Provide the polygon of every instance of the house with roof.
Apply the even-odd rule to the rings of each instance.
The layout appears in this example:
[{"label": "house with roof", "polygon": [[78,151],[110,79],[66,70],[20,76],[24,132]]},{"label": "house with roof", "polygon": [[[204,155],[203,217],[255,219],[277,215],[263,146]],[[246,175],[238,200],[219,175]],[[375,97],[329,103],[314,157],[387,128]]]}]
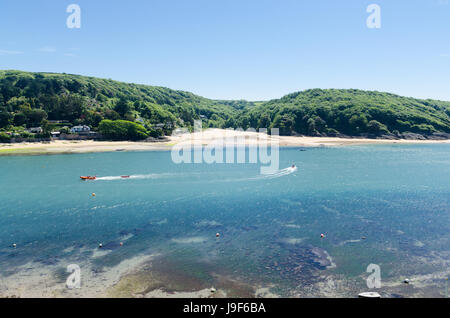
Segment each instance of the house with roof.
[{"label": "house with roof", "polygon": [[90,133],[91,129],[89,126],[84,125],[80,126],[82,125],[78,126],[75,126],[70,129],[71,133],[82,134],[86,134]]}]

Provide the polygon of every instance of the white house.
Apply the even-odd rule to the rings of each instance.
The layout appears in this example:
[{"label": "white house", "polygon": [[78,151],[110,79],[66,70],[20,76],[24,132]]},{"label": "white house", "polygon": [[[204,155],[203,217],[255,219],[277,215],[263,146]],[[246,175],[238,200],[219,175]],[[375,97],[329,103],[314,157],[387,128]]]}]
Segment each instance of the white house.
[{"label": "white house", "polygon": [[33,127],[26,130],[30,133],[37,133],[39,134],[43,132],[43,129],[40,127]]},{"label": "white house", "polygon": [[89,126],[84,125],[82,126],[75,126],[71,128],[71,132],[74,133],[89,133],[91,129],[90,128]]}]

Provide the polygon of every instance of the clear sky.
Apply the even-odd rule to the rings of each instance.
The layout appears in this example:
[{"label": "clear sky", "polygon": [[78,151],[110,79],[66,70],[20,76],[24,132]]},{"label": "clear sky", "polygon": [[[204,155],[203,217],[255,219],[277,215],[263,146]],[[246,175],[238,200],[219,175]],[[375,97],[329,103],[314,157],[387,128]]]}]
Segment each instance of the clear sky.
[{"label": "clear sky", "polygon": [[[177,0],[0,0],[0,69],[14,69],[30,71],[62,72],[108,78],[122,81],[162,86],[190,91],[209,98],[263,100],[278,98],[288,93],[311,88],[353,88],[386,91],[408,96],[450,100],[450,0]],[[68,4],[77,3],[81,8],[81,29],[69,29],[66,25]],[[381,7],[381,29],[369,29],[365,23],[369,14],[365,9],[373,2]]]}]

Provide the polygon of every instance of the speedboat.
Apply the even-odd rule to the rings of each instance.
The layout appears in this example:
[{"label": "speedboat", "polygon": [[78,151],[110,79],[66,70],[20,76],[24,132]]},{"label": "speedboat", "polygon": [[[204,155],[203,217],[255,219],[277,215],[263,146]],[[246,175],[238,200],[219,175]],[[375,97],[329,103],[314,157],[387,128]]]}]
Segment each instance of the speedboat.
[{"label": "speedboat", "polygon": [[98,178],[94,176],[81,176],[80,179],[85,181],[88,180],[95,180]]},{"label": "speedboat", "polygon": [[122,176],[120,177],[125,179],[130,178],[130,176]]}]

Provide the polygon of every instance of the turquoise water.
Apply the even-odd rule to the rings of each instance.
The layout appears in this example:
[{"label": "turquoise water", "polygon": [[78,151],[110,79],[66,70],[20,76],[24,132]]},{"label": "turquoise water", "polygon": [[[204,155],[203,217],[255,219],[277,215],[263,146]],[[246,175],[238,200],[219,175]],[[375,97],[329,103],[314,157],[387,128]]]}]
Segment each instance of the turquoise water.
[{"label": "turquoise water", "polygon": [[[371,263],[380,264],[383,280],[394,281],[402,278],[446,272],[450,259],[450,146],[437,145],[385,145],[330,148],[285,148],[280,150],[280,169],[286,168],[296,163],[298,171],[274,177],[260,177],[258,164],[173,164],[169,152],[132,152],[39,156],[0,157],[0,275],[7,277],[23,265],[32,262],[47,266],[72,262],[70,248],[96,248],[101,241],[110,253],[92,260],[96,267],[112,266],[141,253],[158,253],[178,269],[207,280],[211,272],[239,277],[250,283],[271,285],[277,293],[287,296],[316,285],[329,276],[355,282],[356,289],[365,284],[366,268]],[[83,182],[78,179],[82,175],[97,175],[101,180]],[[117,247],[124,236],[128,238],[124,247]],[[132,175],[130,179],[116,178],[122,175]],[[83,257],[90,258],[92,253],[84,253]]]}]

